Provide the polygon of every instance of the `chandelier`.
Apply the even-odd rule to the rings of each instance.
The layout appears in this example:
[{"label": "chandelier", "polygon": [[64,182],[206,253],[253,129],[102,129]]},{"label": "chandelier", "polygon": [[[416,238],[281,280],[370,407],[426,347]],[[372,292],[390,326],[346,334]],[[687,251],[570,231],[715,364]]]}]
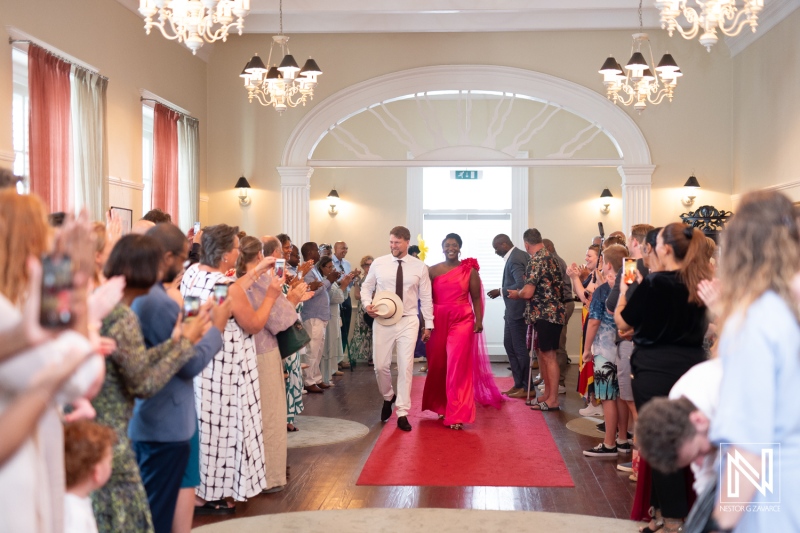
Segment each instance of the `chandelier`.
[{"label": "chandelier", "polygon": [[[642,0],[639,1],[639,16],[640,32],[633,34],[633,40],[631,50],[632,55],[625,67],[626,74],[613,56],[608,57],[598,72],[603,75],[603,83],[606,88],[607,98],[615,104],[619,103],[626,106],[633,105],[634,109],[640,113],[645,109],[648,103],[655,105],[659,104],[666,98],[671,102],[674,95],[674,90],[677,84],[677,78],[683,75],[671,54],[665,53],[654,70],[649,66],[655,64],[649,39],[647,34],[642,32]],[[642,52],[644,48],[649,57],[649,64]]]},{"label": "chandelier", "polygon": [[[289,51],[288,44],[289,37],[283,34],[282,0],[279,5],[280,21],[280,33],[272,38],[267,65],[271,65],[268,69],[256,53],[245,66],[240,76],[244,81],[244,85],[248,93],[248,99],[251,104],[254,98],[263,106],[273,106],[280,114],[289,107],[295,107],[301,104],[305,106],[306,102],[313,99],[314,89],[317,84],[317,77],[323,73],[313,59],[309,58],[301,69]],[[278,52],[284,57],[277,68],[272,62],[273,52],[276,46],[280,49],[275,55],[277,62]]]},{"label": "chandelier", "polygon": [[[692,40],[703,29],[699,41],[710,52],[711,46],[718,42],[717,28],[726,36],[737,36],[748,24],[754,33],[758,24],[758,15],[764,6],[764,0],[745,0],[741,8],[736,7],[736,0],[695,0],[700,11],[687,6],[689,0],[656,0],[655,4],[660,12],[661,28],[667,30],[671,37],[676,29],[686,39]],[[686,31],[678,24],[677,18],[682,14],[690,26]]]},{"label": "chandelier", "polygon": [[[235,26],[241,36],[243,31],[243,20],[250,10],[250,0],[140,0],[138,12],[144,16],[146,34],[149,35],[153,27],[158,27],[165,38],[182,42],[194,53],[203,46],[204,41],[212,43],[218,40],[226,41],[230,29]],[[153,17],[158,13],[158,22],[154,22]]]}]

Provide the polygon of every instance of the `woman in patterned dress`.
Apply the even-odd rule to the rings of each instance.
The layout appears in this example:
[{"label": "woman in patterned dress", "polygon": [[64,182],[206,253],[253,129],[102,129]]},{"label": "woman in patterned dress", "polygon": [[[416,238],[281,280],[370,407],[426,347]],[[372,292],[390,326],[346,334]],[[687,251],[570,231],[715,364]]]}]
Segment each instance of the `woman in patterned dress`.
[{"label": "woman in patterned dress", "polygon": [[[304,386],[299,352],[283,359],[285,384],[287,404],[287,432],[294,432],[299,430],[294,425],[295,417],[301,414],[304,408],[302,396]],[[283,256],[286,261],[287,282],[283,285],[282,290],[285,295],[292,289],[290,283],[302,283],[303,278],[313,266],[313,261],[309,261],[300,265],[299,249],[292,244],[290,237],[284,233],[276,236],[281,242]],[[302,302],[295,306],[298,320],[303,306]]]},{"label": "woman in patterned dress", "polygon": [[[223,348],[194,381],[196,403],[199,420],[200,454],[200,484],[197,490],[197,505],[211,510],[232,505],[225,500],[244,501],[261,493],[266,487],[259,381],[254,337],[246,333],[237,322],[237,314],[234,310],[234,316],[229,320],[223,333]],[[221,224],[205,228],[202,237],[202,250],[200,262],[189,267],[183,277],[180,290],[183,297],[194,296],[204,302],[212,296],[216,284],[238,283],[245,291],[275,262],[271,257],[269,265],[263,264],[237,281],[224,273],[234,268],[239,254],[238,228]]]},{"label": "woman in patterned dress", "polygon": [[361,286],[368,273],[374,259],[371,255],[367,255],[362,258],[360,263],[363,274],[361,277],[356,279],[353,290],[353,295],[358,303],[355,314],[355,321],[352,339],[349,344],[348,351],[350,359],[350,364],[354,366],[357,360],[371,360],[372,356],[372,327],[366,323],[364,315],[365,315],[361,299]]},{"label": "woman in patterned dress", "polygon": [[104,277],[125,276],[126,284],[123,299],[102,322],[100,335],[115,340],[117,348],[106,360],[106,377],[101,391],[91,402],[97,414],[95,420],[116,430],[118,442],[114,447],[112,477],[104,487],[92,493],[92,502],[99,533],[129,533],[153,532],[153,527],[148,502],[136,459],[127,435],[128,425],[133,413],[135,398],[146,398],[158,392],[194,354],[193,344],[201,338],[208,326],[209,317],[206,309],[193,321],[176,327],[170,341],[146,350],[138,319],[129,306],[136,297],[146,294],[157,280],[163,252],[156,239],[141,235],[127,235],[118,241],[105,266]]}]

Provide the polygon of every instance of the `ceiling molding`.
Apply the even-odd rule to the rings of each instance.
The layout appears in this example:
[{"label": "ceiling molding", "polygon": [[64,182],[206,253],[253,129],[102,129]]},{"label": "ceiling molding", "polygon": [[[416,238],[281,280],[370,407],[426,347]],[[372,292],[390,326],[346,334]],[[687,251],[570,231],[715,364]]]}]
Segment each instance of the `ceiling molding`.
[{"label": "ceiling molding", "polygon": [[738,54],[772,29],[800,6],[800,0],[770,0],[765,2],[765,6],[759,17],[757,31],[754,33],[744,29],[741,34],[735,37],[725,37],[724,40],[730,51],[731,57],[738,55]]},{"label": "ceiling molding", "polygon": [[[630,0],[572,0],[568,2],[553,0],[408,0],[402,2],[386,2],[382,0],[305,0],[284,6],[283,21],[284,30],[287,35],[310,33],[409,33],[432,32],[508,32],[531,31],[608,30],[636,30],[639,26],[636,4]],[[274,0],[251,0],[251,9],[244,23],[244,33],[275,34],[279,29],[278,2]],[[660,28],[659,15],[651,1],[643,9],[643,26],[648,29]],[[117,0],[140,18],[138,11],[138,0]],[[198,51],[198,55],[210,45],[206,44]]]}]

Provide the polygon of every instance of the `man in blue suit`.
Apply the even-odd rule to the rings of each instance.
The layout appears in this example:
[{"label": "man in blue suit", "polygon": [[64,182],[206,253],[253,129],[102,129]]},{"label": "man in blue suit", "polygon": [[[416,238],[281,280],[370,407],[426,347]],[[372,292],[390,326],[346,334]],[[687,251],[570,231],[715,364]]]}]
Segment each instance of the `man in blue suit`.
[{"label": "man in blue suit", "polygon": [[486,295],[493,299],[502,295],[505,305],[505,313],[504,346],[508,355],[514,381],[514,386],[503,393],[513,398],[525,398],[530,370],[530,357],[526,343],[527,326],[524,319],[525,305],[525,300],[515,299],[509,299],[508,290],[519,290],[523,288],[525,283],[525,269],[530,257],[525,251],[515,247],[509,237],[504,234],[499,234],[493,239],[492,244],[496,254],[505,260],[502,282],[502,288],[489,291]]},{"label": "man in blue suit", "polygon": [[[199,449],[193,380],[222,348],[222,334],[231,312],[231,304],[229,300],[221,305],[211,305],[212,327],[195,346],[195,354],[160,391],[150,398],[136,400],[133,417],[129,425],[128,435],[133,444],[146,492],[156,533],[170,533],[175,513],[191,523],[194,501],[194,487],[199,484]],[[138,316],[147,349],[167,341],[181,312],[181,305],[168,295],[163,284],[173,282],[181,270],[189,252],[189,243],[178,227],[168,223],[161,223],[150,229],[146,234],[158,240],[164,251],[161,282],[153,286],[147,295],[135,299],[130,307]],[[182,507],[176,509],[180,490]],[[230,512],[226,505],[222,512]]]}]

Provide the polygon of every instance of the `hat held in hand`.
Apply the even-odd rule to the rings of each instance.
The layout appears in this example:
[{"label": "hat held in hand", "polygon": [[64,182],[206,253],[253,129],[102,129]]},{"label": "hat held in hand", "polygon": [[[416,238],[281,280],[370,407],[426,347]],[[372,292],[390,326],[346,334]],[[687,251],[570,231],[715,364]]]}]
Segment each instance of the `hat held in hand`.
[{"label": "hat held in hand", "polygon": [[386,326],[390,326],[399,322],[403,316],[403,303],[396,293],[389,291],[379,291],[372,300],[372,305],[378,315],[374,319],[380,324]]}]

